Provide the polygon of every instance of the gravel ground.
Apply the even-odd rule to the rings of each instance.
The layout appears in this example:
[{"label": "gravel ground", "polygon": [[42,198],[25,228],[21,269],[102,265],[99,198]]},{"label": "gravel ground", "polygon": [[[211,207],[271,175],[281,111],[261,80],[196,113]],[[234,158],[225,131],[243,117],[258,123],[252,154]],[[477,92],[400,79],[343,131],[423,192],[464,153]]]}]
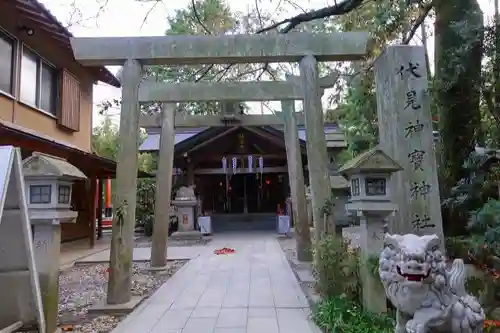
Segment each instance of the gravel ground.
[{"label": "gravel ground", "polygon": [[[168,246],[170,247],[187,246],[203,246],[207,244],[212,240],[208,238],[204,238],[200,240],[177,240],[169,239],[168,242]],[[135,240],[135,246],[136,248],[145,247],[151,247],[151,237],[141,236]]]},{"label": "gravel ground", "polygon": [[[87,315],[88,308],[102,300],[106,297],[108,274],[107,272],[108,264],[90,264],[88,265],[80,265],[71,267],[60,272],[59,281],[60,287],[59,320],[61,325],[73,325],[73,332],[80,333],[86,333],[97,332],[101,333],[110,332],[124,317],[106,316],[91,317]],[[188,261],[170,261],[168,270],[161,272],[148,272],[149,263],[133,263],[132,288],[132,294],[136,296],[149,296],[155,291],[171,276]]]}]

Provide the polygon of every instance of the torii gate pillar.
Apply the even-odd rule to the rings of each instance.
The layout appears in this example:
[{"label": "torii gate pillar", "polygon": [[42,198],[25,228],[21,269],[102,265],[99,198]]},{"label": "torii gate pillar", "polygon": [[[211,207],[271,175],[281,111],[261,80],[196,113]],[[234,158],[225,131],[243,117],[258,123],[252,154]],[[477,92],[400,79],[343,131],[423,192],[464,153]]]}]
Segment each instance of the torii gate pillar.
[{"label": "torii gate pillar", "polygon": [[308,216],[307,211],[307,203],[305,195],[304,168],[303,170],[302,156],[300,146],[295,112],[294,101],[282,101],[281,105],[284,118],[284,132],[287,158],[290,189],[290,194],[292,202],[292,206],[294,226],[294,236],[296,240],[296,247],[297,259],[300,261],[308,261],[312,260],[311,242]]},{"label": "torii gate pillar", "polygon": [[332,216],[326,216],[324,212],[325,205],[330,205],[331,192],[328,165],[328,158],[326,142],[324,131],[324,124],[321,97],[321,90],[319,84],[319,77],[316,58],[311,55],[303,57],[300,63],[300,76],[302,79],[304,95],[303,105],[306,129],[306,142],[308,161],[308,168],[312,200],[313,217],[315,228],[315,240],[318,241],[323,235],[326,229],[327,221]]},{"label": "torii gate pillar", "polygon": [[107,295],[107,304],[124,304],[131,301],[133,246],[133,233],[135,225],[138,162],[137,155],[139,140],[139,117],[140,113],[138,97],[139,86],[142,78],[142,65],[136,60],[127,60],[123,67],[121,82],[122,82],[122,103],[121,107],[119,136],[120,140],[119,149],[117,155],[117,168],[116,181],[117,185],[116,198],[117,207],[114,214],[110,258],[112,270],[110,271]]}]

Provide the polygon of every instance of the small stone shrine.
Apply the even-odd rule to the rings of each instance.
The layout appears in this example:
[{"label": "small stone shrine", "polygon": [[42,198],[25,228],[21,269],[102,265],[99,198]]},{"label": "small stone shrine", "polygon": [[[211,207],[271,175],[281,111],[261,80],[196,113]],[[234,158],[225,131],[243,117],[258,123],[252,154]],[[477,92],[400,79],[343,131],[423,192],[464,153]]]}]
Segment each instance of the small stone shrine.
[{"label": "small stone shrine", "polygon": [[178,212],[179,222],[179,229],[177,232],[173,233],[171,237],[174,239],[201,239],[202,235],[200,231],[195,229],[196,209],[198,201],[195,195],[193,186],[186,187],[182,186],[177,191],[175,199],[172,201],[172,205],[176,207]]},{"label": "small stone shrine", "polygon": [[78,212],[71,210],[72,185],[74,181],[88,179],[79,169],[62,159],[39,153],[35,153],[23,161],[23,170],[26,188],[25,192],[28,205],[28,210],[33,232],[35,257],[44,304],[47,333],[55,332],[57,327],[59,288],[58,282],[60,263],[61,223],[76,223]]},{"label": "small stone shrine", "polygon": [[346,205],[346,210],[358,217],[360,221],[360,237],[359,242],[363,264],[360,265],[360,274],[362,285],[362,293],[363,303],[366,309],[373,312],[386,312],[386,300],[382,286],[369,267],[372,263],[371,258],[376,258],[383,246],[383,240],[386,222],[386,218],[397,210],[397,206],[390,199],[389,182],[392,174],[402,170],[401,166],[379,148],[375,147],[361,154],[348,162],[339,169],[339,173],[349,179],[351,194]]}]

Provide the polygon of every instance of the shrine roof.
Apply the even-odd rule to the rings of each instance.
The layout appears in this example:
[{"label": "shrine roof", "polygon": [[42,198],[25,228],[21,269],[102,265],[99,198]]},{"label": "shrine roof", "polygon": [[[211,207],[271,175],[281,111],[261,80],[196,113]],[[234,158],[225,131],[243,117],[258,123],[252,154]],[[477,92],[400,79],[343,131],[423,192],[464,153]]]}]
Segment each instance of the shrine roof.
[{"label": "shrine roof", "polygon": [[[175,138],[175,145],[177,146],[189,140],[193,139],[203,132],[203,137],[210,137],[228,129],[228,127],[195,127],[193,128],[180,128],[176,129]],[[157,128],[148,130],[147,137],[138,150],[143,152],[147,151],[155,151],[159,150],[160,134],[161,128],[155,129]],[[342,133],[342,139],[343,137],[343,133],[337,124],[325,124],[325,136]],[[279,136],[283,136],[283,129],[278,127],[266,126],[261,126],[260,128],[273,133]],[[302,143],[305,143],[306,139],[306,131],[304,126],[298,126],[298,135]]]}]

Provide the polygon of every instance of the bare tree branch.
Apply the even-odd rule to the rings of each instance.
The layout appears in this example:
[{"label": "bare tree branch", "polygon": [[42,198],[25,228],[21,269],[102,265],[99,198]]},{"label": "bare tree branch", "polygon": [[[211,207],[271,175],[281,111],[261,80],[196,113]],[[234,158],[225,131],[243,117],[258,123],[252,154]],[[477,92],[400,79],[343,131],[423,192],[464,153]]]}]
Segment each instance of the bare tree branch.
[{"label": "bare tree branch", "polygon": [[274,16],[278,11],[280,7],[283,0],[279,0],[274,10],[270,13],[270,17]]},{"label": "bare tree branch", "polygon": [[203,22],[197,10],[195,0],[192,0],[191,2],[193,9],[193,14],[198,23],[205,31],[208,35],[212,35],[212,33],[206,26]]},{"label": "bare tree branch", "polygon": [[263,22],[262,18],[258,4],[258,0],[255,0],[255,6],[257,15],[259,22],[260,27],[262,28],[263,26]]},{"label": "bare tree branch", "polygon": [[286,0],[287,4],[288,3],[296,9],[298,9],[304,13],[308,13],[307,12],[304,8],[300,6],[294,1],[290,0]]},{"label": "bare tree branch", "polygon": [[431,10],[434,6],[434,1],[431,1],[431,2],[425,5],[420,8],[420,14],[414,22],[411,28],[408,33],[405,37],[402,42],[404,44],[408,44],[412,39],[419,28],[424,22]]},{"label": "bare tree branch", "polygon": [[302,23],[312,21],[318,19],[334,16],[342,15],[346,14],[359,7],[365,0],[345,0],[332,6],[325,7],[317,10],[314,10],[291,17],[259,30],[255,33],[262,33],[270,31],[278,28],[281,26],[287,24],[284,28],[280,30],[281,33],[285,33],[289,32],[297,26]]},{"label": "bare tree branch", "polygon": [[[95,15],[90,16],[84,18],[82,13],[76,4],[77,0],[73,0],[70,5],[72,9],[69,18],[65,27],[65,28],[70,29],[72,26],[81,25],[91,20],[97,21],[102,13],[103,13],[108,5],[109,0],[103,0],[100,4]],[[75,20],[75,17],[79,18]]]},{"label": "bare tree branch", "polygon": [[144,17],[140,27],[142,28],[146,22],[149,16],[156,7],[158,4],[162,2],[162,0],[156,0],[154,3],[147,12]]}]

